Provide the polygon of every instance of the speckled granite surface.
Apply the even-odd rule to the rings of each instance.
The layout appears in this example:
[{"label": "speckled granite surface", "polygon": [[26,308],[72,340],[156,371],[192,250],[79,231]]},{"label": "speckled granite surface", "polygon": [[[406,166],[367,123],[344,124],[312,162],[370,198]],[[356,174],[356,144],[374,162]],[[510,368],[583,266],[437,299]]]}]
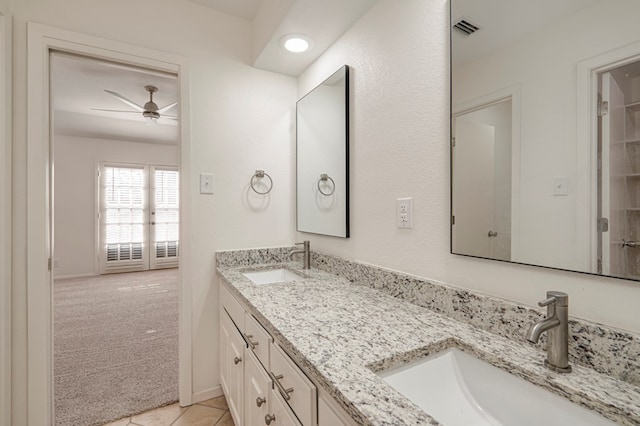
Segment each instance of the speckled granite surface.
[{"label": "speckled granite surface", "polygon": [[[574,364],[574,372],[566,375],[554,373],[543,367],[544,353],[524,344],[454,319],[413,303],[409,303],[388,290],[380,291],[374,288],[377,281],[367,278],[369,285],[358,285],[358,279],[345,279],[344,272],[362,279],[356,270],[370,266],[353,263],[339,276],[314,267],[303,281],[255,287],[241,272],[264,268],[246,260],[269,258],[271,263],[282,261],[282,256],[250,251],[219,252],[217,256],[218,272],[236,297],[245,303],[252,312],[283,345],[287,351],[314,380],[325,389],[361,424],[382,425],[406,425],[439,424],[376,376],[374,372],[453,346],[458,347],[502,368],[594,410],[620,424],[640,425],[640,387]],[[299,270],[299,262],[285,264],[290,268]],[[278,249],[285,257],[290,248]],[[431,303],[439,304],[438,298]]]},{"label": "speckled granite surface", "polygon": [[[442,283],[362,263],[352,262],[332,256],[313,252],[312,263],[314,267],[336,274],[356,284],[369,286],[410,302],[498,335],[522,342],[530,325],[545,317],[547,309],[535,309],[496,298],[452,287]],[[570,318],[569,333],[571,337],[569,350],[570,362],[594,369],[599,372],[640,386],[640,336],[624,331],[583,320]],[[538,347],[542,349],[547,338],[544,333],[542,340]]]}]

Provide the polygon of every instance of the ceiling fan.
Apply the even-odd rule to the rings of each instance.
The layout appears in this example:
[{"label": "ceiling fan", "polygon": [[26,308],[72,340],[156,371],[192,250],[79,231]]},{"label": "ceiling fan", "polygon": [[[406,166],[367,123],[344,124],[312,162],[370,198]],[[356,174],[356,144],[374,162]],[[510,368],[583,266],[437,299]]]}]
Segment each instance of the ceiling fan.
[{"label": "ceiling fan", "polygon": [[149,94],[149,101],[144,104],[144,106],[141,106],[130,100],[117,92],[106,89],[104,91],[113,96],[134,109],[135,111],[118,110],[108,109],[101,109],[95,108],[92,110],[100,111],[141,114],[146,119],[148,123],[157,123],[158,118],[166,118],[174,120],[178,120],[178,117],[164,114],[164,112],[177,105],[177,102],[172,103],[161,108],[153,101],[153,94],[158,91],[158,87],[151,85],[147,85],[143,87]]}]

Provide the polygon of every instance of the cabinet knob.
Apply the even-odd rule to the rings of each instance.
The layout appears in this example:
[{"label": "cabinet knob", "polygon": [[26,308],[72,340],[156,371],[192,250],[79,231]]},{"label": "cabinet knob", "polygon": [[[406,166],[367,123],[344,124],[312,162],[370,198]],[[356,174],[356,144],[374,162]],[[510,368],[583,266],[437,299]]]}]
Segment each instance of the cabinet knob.
[{"label": "cabinet knob", "polygon": [[266,398],[262,397],[257,397],[256,400],[257,407],[261,407],[265,402],[266,404]]},{"label": "cabinet knob", "polygon": [[242,361],[242,359],[238,357],[234,357],[234,364],[236,364],[236,365]]},{"label": "cabinet knob", "polygon": [[266,414],[265,417],[265,421],[266,425],[270,425],[275,419],[276,421],[276,419],[275,415]]}]

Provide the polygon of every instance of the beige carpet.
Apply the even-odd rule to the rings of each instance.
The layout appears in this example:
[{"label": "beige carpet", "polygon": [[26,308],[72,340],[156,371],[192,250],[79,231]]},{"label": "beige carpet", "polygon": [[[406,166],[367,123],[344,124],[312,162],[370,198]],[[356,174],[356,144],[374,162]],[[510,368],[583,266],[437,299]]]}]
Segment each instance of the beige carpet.
[{"label": "beige carpet", "polygon": [[178,300],[177,269],[106,275],[96,277],[56,280],[54,286],[54,386],[56,426],[81,426],[100,425],[117,419],[178,401]]}]

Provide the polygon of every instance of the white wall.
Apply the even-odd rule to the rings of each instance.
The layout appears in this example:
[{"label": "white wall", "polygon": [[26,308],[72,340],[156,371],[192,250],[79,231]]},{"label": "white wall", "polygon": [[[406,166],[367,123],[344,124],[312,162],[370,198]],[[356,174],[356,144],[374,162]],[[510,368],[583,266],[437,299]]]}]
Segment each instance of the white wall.
[{"label": "white wall", "polygon": [[[167,0],[115,0],[107,2],[88,2],[81,0],[14,0],[14,125],[13,188],[16,195],[12,206],[14,215],[13,344],[13,396],[14,424],[26,424],[27,295],[26,242],[26,166],[27,100],[26,21],[33,21],[82,33],[176,54],[189,59],[190,77],[191,121],[187,124],[191,134],[190,154],[182,161],[190,167],[191,201],[188,218],[193,232],[188,236],[191,258],[183,265],[189,270],[190,281],[181,284],[191,286],[193,310],[193,398],[201,398],[218,387],[217,330],[217,281],[215,277],[214,254],[217,249],[282,245],[289,245],[293,240],[294,207],[293,196],[294,108],[296,99],[296,84],[294,79],[254,69],[247,65],[251,49],[250,24],[187,1]],[[255,201],[247,193],[249,179],[257,168],[266,170],[274,179],[274,189],[261,209],[255,209]],[[214,195],[199,195],[198,176],[200,172],[213,172],[216,179]]]},{"label": "white wall", "polygon": [[96,169],[101,161],[124,163],[177,166],[179,147],[175,145],[163,145],[77,137],[64,135],[56,135],[54,141],[54,255],[55,263],[54,274],[55,278],[98,274],[95,263],[96,233]]},{"label": "white wall", "polygon": [[[345,63],[351,66],[352,88],[351,109],[352,237],[346,240],[303,234],[298,237],[311,239],[311,249],[402,271],[533,306],[551,289],[564,290],[571,296],[571,315],[640,333],[637,308],[640,297],[640,285],[634,282],[458,256],[449,254],[449,153],[448,2],[444,0],[425,1],[421,0],[381,0],[299,78],[298,95],[303,94],[321,81],[323,76]],[[409,231],[395,228],[395,198],[408,196],[414,197],[414,228]],[[554,69],[547,72],[564,76],[568,72]],[[540,101],[547,105],[553,102],[541,95]],[[628,26],[619,25],[620,32],[629,30]],[[551,40],[546,46],[551,47],[558,40]],[[563,167],[556,174],[567,173]],[[590,28],[598,28],[595,22]]]}]

